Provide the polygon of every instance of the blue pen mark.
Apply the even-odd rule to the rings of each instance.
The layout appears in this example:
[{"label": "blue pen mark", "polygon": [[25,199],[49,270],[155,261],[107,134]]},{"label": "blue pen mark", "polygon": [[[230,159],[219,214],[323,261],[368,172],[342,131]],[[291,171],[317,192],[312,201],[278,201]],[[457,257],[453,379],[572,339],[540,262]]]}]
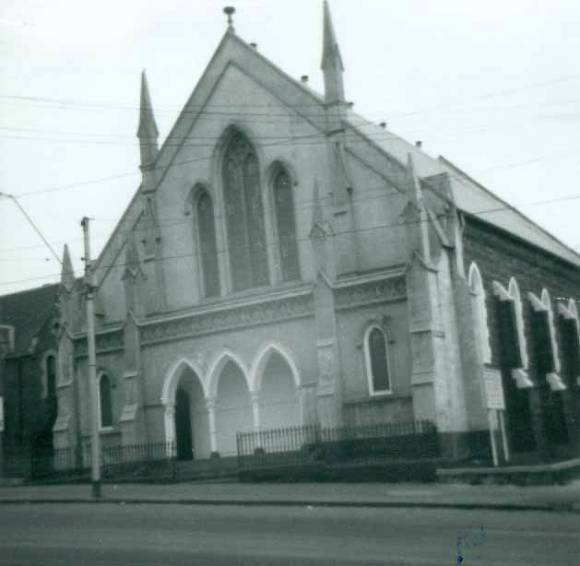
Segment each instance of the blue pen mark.
[{"label": "blue pen mark", "polygon": [[462,565],[464,562],[464,549],[471,549],[480,546],[485,543],[487,539],[487,534],[482,524],[480,530],[473,532],[461,532],[456,535],[456,565]]}]

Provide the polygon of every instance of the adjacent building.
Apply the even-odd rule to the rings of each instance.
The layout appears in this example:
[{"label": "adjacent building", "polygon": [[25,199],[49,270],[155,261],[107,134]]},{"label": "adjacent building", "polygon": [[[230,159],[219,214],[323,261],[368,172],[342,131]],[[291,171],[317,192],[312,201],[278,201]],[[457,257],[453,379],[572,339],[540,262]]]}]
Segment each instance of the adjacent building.
[{"label": "adjacent building", "polygon": [[39,455],[51,455],[53,446],[53,427],[57,414],[57,397],[56,393],[58,344],[55,332],[58,319],[58,300],[60,285],[56,284],[0,297],[0,395],[3,417],[0,429],[0,473],[21,473],[21,464],[27,461],[33,452]]}]

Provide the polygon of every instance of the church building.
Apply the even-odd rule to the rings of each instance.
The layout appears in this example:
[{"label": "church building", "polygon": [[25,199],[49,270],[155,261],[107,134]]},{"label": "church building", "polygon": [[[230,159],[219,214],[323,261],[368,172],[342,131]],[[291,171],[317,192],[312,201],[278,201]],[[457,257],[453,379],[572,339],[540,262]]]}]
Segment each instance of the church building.
[{"label": "church building", "polygon": [[[433,158],[420,147],[355,114],[345,92],[343,63],[328,4],[324,1],[322,63],[324,93],[315,92],[305,79],[294,80],[236,34],[231,18],[227,30],[164,143],[160,144],[146,74],[141,79],[139,138],[143,181],[94,265],[100,432],[104,447],[164,442],[182,459],[236,455],[236,433],[320,424],[321,428],[430,420],[436,427],[446,456],[467,459],[489,443],[489,432],[505,424],[507,452],[565,458],[580,453],[580,256],[444,158]],[[76,448],[90,441],[90,413],[83,284],[76,281],[66,252],[61,291],[57,382],[58,414],[53,430],[55,448]]]}]

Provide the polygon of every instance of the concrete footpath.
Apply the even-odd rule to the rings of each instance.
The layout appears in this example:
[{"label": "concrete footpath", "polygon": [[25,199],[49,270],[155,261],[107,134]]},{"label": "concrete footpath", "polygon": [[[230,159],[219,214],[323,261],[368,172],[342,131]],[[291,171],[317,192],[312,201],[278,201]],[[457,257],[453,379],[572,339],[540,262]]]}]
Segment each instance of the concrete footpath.
[{"label": "concrete footpath", "polygon": [[103,484],[101,500],[95,501],[91,496],[90,485],[21,486],[0,487],[0,504],[66,504],[81,503],[146,504],[213,505],[278,506],[372,507],[376,508],[405,507],[472,509],[555,511],[580,513],[580,480],[561,486],[512,486],[482,485],[478,486],[445,484],[317,483],[258,484],[236,483],[188,483],[161,485],[141,484]]}]

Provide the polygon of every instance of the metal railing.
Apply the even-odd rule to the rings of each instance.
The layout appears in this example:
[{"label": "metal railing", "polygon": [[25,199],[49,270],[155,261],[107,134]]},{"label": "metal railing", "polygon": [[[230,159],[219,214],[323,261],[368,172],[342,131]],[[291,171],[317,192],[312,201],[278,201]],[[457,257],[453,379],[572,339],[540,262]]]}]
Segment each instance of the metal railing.
[{"label": "metal railing", "polygon": [[241,433],[237,435],[238,464],[241,471],[261,467],[303,465],[318,463],[330,464],[353,463],[374,463],[398,460],[413,460],[437,458],[440,454],[437,430],[434,424],[429,421],[412,421],[407,422],[335,427],[323,427],[319,425],[311,425]]},{"label": "metal railing", "polygon": [[[18,476],[33,479],[83,479],[88,477],[91,464],[91,453],[89,444],[84,444],[79,447],[39,451],[28,447],[21,447],[4,453],[4,475]],[[104,478],[112,478],[125,475],[135,476],[159,473],[168,474],[174,474],[173,465],[176,451],[174,443],[159,442],[109,446],[101,448],[101,470]]]}]

